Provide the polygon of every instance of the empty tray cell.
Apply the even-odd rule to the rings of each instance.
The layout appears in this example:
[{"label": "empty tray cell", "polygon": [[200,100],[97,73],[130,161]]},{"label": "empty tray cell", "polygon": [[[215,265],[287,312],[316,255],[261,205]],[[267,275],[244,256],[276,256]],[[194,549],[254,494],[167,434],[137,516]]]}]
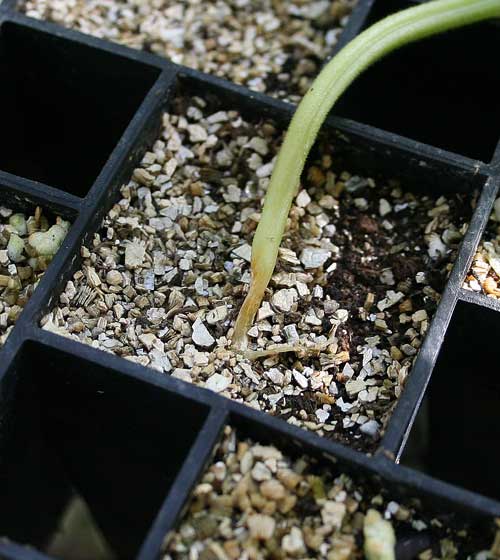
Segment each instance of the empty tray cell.
[{"label": "empty tray cell", "polygon": [[[27,204],[23,207],[19,207],[19,200],[14,208],[0,205],[0,347],[3,345],[15,323],[38,283],[64,239],[70,227],[70,223],[50,212],[44,213],[41,207],[33,207]],[[0,194],[0,203],[9,204],[14,201],[4,200]]]},{"label": "empty tray cell", "polygon": [[496,366],[499,360],[498,343],[498,330],[500,319],[498,312],[465,302],[459,302],[450,325],[427,391],[427,398],[413,428],[403,461],[432,475],[496,499],[500,499],[500,483],[498,476],[500,466],[498,414],[498,405],[500,397],[500,383]]},{"label": "empty tray cell", "polygon": [[106,39],[149,51],[189,67],[223,77],[257,91],[266,92],[273,96],[298,101],[306,91],[325,60],[333,50],[357,0],[338,0],[310,4],[297,0],[290,2],[275,2],[271,0],[254,0],[250,2],[216,1],[200,2],[193,0],[182,2],[159,1],[142,3],[139,10],[135,0],[121,0],[117,2],[75,2],[71,0],[28,0],[19,3],[28,16],[49,20]]},{"label": "empty tray cell", "polygon": [[465,289],[486,295],[494,299],[500,299],[500,199],[497,199],[494,204],[494,209],[491,214],[480,243],[474,256],[471,266],[465,279],[463,285]]},{"label": "empty tray cell", "polygon": [[459,530],[467,527],[455,519],[452,512],[432,518],[416,500],[400,499],[387,485],[358,471],[345,471],[340,465],[325,461],[319,463],[309,455],[289,455],[274,445],[266,445],[241,435],[227,427],[212,463],[194,490],[188,512],[177,529],[168,535],[163,560],[183,560],[194,557],[205,558],[260,558],[264,559],[315,558],[321,559],[380,558],[374,553],[378,546],[390,558],[395,548],[398,558],[416,558],[418,554],[428,550],[426,557],[438,557],[442,549],[455,547],[464,558],[471,552],[478,552],[491,546],[493,535],[493,519],[484,534],[473,532],[460,536]]},{"label": "empty tray cell", "polygon": [[395,182],[351,175],[335,158],[335,147],[324,137],[303,176],[303,186],[291,210],[290,225],[280,252],[278,267],[250,335],[251,349],[266,354],[255,361],[233,353],[230,348],[231,331],[249,281],[250,245],[282,132],[272,121],[245,121],[241,114],[209,98],[178,97],[164,117],[161,134],[121,192],[121,199],[110,211],[89,248],[83,248],[84,262],[60,298],[60,305],[42,320],[43,327],[207,388],[298,425],[369,452],[374,449],[404,385],[437,304],[471,208],[467,195],[428,196],[409,191]]},{"label": "empty tray cell", "polygon": [[0,433],[0,490],[2,497],[2,509],[0,513],[0,535],[23,544],[29,544],[62,559],[89,558],[103,560],[110,558],[130,559],[135,557],[158,510],[207,416],[207,408],[192,401],[120,373],[28,341],[4,381],[1,389],[5,404]]},{"label": "empty tray cell", "polygon": [[81,197],[86,195],[158,75],[156,69],[122,57],[28,27],[8,22],[2,24],[0,32],[0,73],[3,85],[0,92],[2,131],[0,139],[0,169],[4,171],[52,186]]},{"label": "empty tray cell", "polygon": [[[500,35],[496,24],[484,23],[443,34],[405,47],[377,63],[360,77],[356,81],[343,96],[334,110],[336,114],[358,121],[472,158],[487,162],[491,160],[500,135],[500,107],[498,103],[498,92],[500,88],[500,75],[490,70],[491,53],[500,51]],[[376,0],[370,24],[390,13],[415,4],[397,1]]]}]

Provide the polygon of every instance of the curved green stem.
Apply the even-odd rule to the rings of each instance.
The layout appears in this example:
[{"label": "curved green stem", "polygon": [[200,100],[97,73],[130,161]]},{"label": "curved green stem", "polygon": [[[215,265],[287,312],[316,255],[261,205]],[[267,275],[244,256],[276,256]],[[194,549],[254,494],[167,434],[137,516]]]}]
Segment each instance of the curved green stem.
[{"label": "curved green stem", "polygon": [[444,31],[500,16],[500,0],[435,0],[392,15],[376,23],[358,36],[336,55],[322,70],[298,106],[287,132],[275,165],[266,196],[260,222],[255,234],[252,250],[252,279],[249,291],[237,318],[233,338],[233,345],[238,349],[245,349],[247,331],[251,326],[274,270],[289,211],[300,182],[300,177],[308,154],[317,137],[320,128],[336,101],[361,72],[387,54],[404,45]]}]

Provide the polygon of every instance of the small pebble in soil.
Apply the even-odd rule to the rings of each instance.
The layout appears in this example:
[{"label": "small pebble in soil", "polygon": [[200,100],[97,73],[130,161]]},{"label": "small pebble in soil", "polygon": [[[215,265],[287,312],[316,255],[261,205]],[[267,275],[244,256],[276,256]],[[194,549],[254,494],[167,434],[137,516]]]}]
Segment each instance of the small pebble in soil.
[{"label": "small pebble in soil", "polygon": [[60,246],[69,229],[69,223],[59,218],[51,223],[43,214],[41,208],[37,207],[34,213],[16,212],[0,205],[0,347],[4,344],[16,321],[33,292],[38,282]]},{"label": "small pebble in soil", "polygon": [[[82,248],[83,264],[61,296],[60,303],[41,321],[44,328],[191,382],[325,436],[368,452],[374,451],[405,383],[436,308],[466,226],[472,201],[461,195],[434,197],[412,194],[395,182],[353,176],[334,160],[335,148],[324,138],[306,168],[297,203],[293,204],[276,269],[253,327],[249,331],[250,349],[262,357],[251,361],[230,349],[231,331],[250,279],[250,248],[269,178],[257,175],[258,167],[272,164],[283,135],[271,121],[248,122],[237,112],[208,99],[180,96],[163,118],[161,133],[105,218],[90,247]],[[193,141],[192,123],[205,129],[204,141]],[[275,354],[276,345],[297,351]],[[361,206],[355,202],[362,196],[366,203]],[[432,249],[439,238],[439,251]]]},{"label": "small pebble in soil", "polygon": [[420,500],[406,498],[402,501],[396,500],[387,488],[379,486],[376,482],[351,476],[335,465],[320,465],[311,457],[292,458],[271,445],[263,445],[242,437],[232,428],[227,426],[212,463],[194,490],[187,512],[177,528],[165,538],[163,560],[212,560],[269,559],[278,560],[308,558],[331,560],[361,559],[376,560],[393,560],[398,546],[421,560],[466,558],[495,558],[500,538],[493,520],[481,530],[471,529],[448,513],[446,517],[430,517],[423,508]]},{"label": "small pebble in soil", "polygon": [[[23,0],[20,7],[28,16],[61,24],[85,33],[169,58],[176,63],[223,77],[254,90],[296,102],[304,95],[325,61],[332,52],[357,0],[337,0],[305,2],[301,0],[278,2],[271,0],[189,0],[182,2],[167,0],[144,1],[134,0]],[[199,112],[193,107],[189,116],[193,120],[188,131],[192,142],[204,142],[206,130],[197,123]],[[249,145],[259,157],[266,155],[266,145],[260,139],[248,138]]]}]

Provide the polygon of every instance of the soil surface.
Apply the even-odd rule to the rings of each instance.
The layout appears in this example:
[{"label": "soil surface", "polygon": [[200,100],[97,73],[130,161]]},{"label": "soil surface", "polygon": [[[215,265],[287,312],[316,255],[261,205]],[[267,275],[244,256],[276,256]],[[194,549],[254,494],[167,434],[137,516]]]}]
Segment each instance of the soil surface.
[{"label": "soil surface", "polygon": [[[201,98],[178,97],[170,113],[164,115],[161,135],[121,191],[121,199],[112,207],[90,246],[82,248],[83,264],[60,298],[60,305],[42,320],[43,327],[201,386],[297,425],[369,453],[376,448],[413,364],[437,305],[469,218],[471,201],[459,195],[433,198],[411,193],[394,182],[354,176],[334,164],[335,148],[323,138],[304,172],[302,184],[294,204],[274,275],[249,336],[251,350],[273,354],[252,360],[232,352],[230,345],[233,325],[250,280],[250,246],[282,133],[271,121],[248,122],[236,111],[214,107]],[[293,352],[276,353],[276,346],[292,346]]]},{"label": "soil surface", "polygon": [[307,90],[313,79],[332,52],[357,0],[295,0],[284,2],[269,0],[190,0],[183,2],[167,0],[27,0],[20,5],[26,14],[37,19],[45,19],[99,37],[166,57],[179,64],[223,77],[256,91],[265,92],[273,96],[297,102]]},{"label": "soil surface", "polygon": [[164,560],[273,559],[309,558],[333,560],[381,558],[380,550],[385,550],[387,559],[395,548],[398,560],[418,558],[422,560],[488,557],[485,550],[491,550],[494,558],[500,546],[500,536],[493,523],[482,530],[468,528],[466,522],[451,515],[433,517],[427,513],[419,500],[406,498],[399,502],[389,490],[371,480],[352,477],[333,464],[327,467],[319,465],[310,457],[291,458],[273,446],[260,444],[238,436],[233,429],[227,428],[212,463],[193,492],[188,512],[175,531],[166,538]]},{"label": "soil surface", "polygon": [[497,199],[494,204],[495,207],[491,215],[481,241],[476,252],[472,263],[464,282],[463,287],[468,290],[483,294],[494,299],[500,299],[500,203],[500,199]]},{"label": "soil surface", "polygon": [[[0,348],[4,344],[22,310],[31,296],[36,286],[53,257],[52,248],[56,252],[70,224],[57,218],[52,224],[43,214],[41,208],[37,208],[33,215],[16,212],[0,205]],[[48,245],[46,237],[51,237]]]}]

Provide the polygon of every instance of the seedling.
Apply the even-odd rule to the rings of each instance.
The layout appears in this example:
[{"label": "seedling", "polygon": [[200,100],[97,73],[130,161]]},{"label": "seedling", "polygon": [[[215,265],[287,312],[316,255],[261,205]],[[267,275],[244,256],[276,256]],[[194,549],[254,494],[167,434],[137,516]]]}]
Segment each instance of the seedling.
[{"label": "seedling", "polygon": [[236,350],[245,350],[247,343],[247,332],[252,324],[274,270],[292,201],[297,192],[305,162],[325,119],[340,96],[357,77],[372,64],[386,55],[404,45],[442,32],[488,19],[500,17],[500,0],[435,0],[410,8],[389,16],[371,26],[352,41],[333,58],[319,74],[298,106],[293,117],[276,161],[265,199],[260,221],[253,240],[251,266],[252,275],[249,291],[240,310],[234,329],[233,345]]}]

